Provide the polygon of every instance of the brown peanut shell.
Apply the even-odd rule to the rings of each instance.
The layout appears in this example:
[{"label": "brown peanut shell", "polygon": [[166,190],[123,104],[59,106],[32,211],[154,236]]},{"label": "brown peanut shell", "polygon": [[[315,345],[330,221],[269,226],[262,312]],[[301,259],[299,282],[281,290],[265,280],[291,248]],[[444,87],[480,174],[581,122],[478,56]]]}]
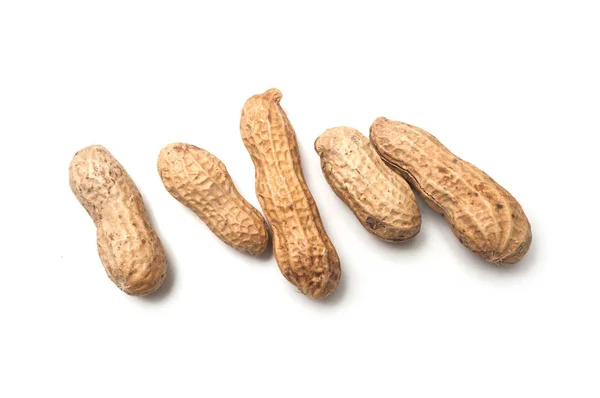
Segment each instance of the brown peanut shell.
[{"label": "brown peanut shell", "polygon": [[239,194],[225,166],[216,156],[205,150],[189,144],[181,143],[173,143],[162,149],[158,158],[158,172],[165,187],[172,196],[195,213],[219,239],[235,249],[257,256],[264,251],[268,243],[268,229],[265,221],[261,214]]},{"label": "brown peanut shell", "polygon": [[149,294],[159,288],[164,280],[166,272],[166,261],[164,249],[156,233],[151,225],[140,193],[133,181],[119,162],[103,146],[93,145],[85,148],[76,153],[70,164],[69,178],[72,191],[91,217],[97,228],[97,245],[100,258],[110,279],[122,290],[129,295],[141,296]]},{"label": "brown peanut shell", "polygon": [[335,193],[352,211],[361,223],[369,232],[386,241],[397,242],[412,238],[420,231],[421,217],[415,196],[407,182],[385,164],[370,143],[368,138],[355,129],[349,127],[341,126],[328,129],[315,140],[315,149],[320,157],[323,174]]},{"label": "brown peanut shell", "polygon": [[370,139],[374,147],[386,163],[406,179],[420,193],[431,208],[443,215],[462,244],[487,261],[498,264],[512,264],[520,260],[530,247],[532,236],[530,224],[521,206],[511,194],[480,169],[456,156],[429,133],[417,127],[404,123],[380,117],[370,127]]},{"label": "brown peanut shell", "polygon": [[337,287],[341,273],[339,258],[324,228],[314,200],[305,182],[302,170],[295,131],[279,103],[282,97],[281,91],[271,88],[264,93],[249,98],[243,107],[240,124],[241,134],[244,144],[250,154],[256,170],[256,193],[266,218],[272,227],[274,254],[281,271],[288,281],[295,285],[304,294],[314,298],[323,298],[329,296]]}]

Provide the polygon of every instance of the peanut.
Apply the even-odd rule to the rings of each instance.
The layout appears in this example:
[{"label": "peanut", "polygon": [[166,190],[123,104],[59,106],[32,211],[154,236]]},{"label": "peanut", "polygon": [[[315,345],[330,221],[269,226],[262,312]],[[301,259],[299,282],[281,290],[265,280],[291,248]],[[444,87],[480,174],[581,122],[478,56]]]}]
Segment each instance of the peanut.
[{"label": "peanut", "polygon": [[421,217],[415,196],[407,182],[384,163],[374,149],[367,138],[355,129],[342,126],[326,130],[315,142],[315,150],[320,155],[323,174],[335,193],[352,211],[361,223],[369,232],[386,241],[403,241],[413,237],[420,231]]},{"label": "peanut", "polygon": [[512,195],[481,170],[453,154],[432,135],[417,127],[384,118],[377,118],[370,128],[370,138],[373,145],[386,163],[408,180],[415,189],[420,193],[431,208],[442,215],[449,223],[454,233],[462,244],[487,261],[498,264],[513,264],[520,260],[525,254],[530,246],[532,237],[530,224],[521,206]]},{"label": "peanut", "polygon": [[97,228],[97,245],[100,258],[110,279],[122,290],[129,295],[141,296],[149,294],[158,289],[164,280],[166,272],[166,260],[163,246],[151,225],[139,191],[133,181],[122,166],[103,146],[88,146],[76,153],[70,165],[69,173],[71,190],[91,217]]},{"label": "peanut", "polygon": [[162,149],[158,158],[158,171],[165,187],[172,196],[195,213],[209,228],[218,238],[235,249],[255,255],[261,254],[265,249],[268,243],[268,229],[265,221],[261,214],[241,196],[233,184],[232,180],[224,164],[210,152],[192,145],[181,143],[173,143]]},{"label": "peanut", "polygon": [[242,139],[253,161],[256,172],[256,193],[267,220],[272,226],[274,254],[282,274],[305,295],[314,298],[323,298],[329,296],[337,287],[341,273],[339,258],[323,226],[317,207],[304,179],[295,131],[279,103],[282,97],[281,91],[271,88],[264,93],[249,98],[243,107],[240,125]]}]

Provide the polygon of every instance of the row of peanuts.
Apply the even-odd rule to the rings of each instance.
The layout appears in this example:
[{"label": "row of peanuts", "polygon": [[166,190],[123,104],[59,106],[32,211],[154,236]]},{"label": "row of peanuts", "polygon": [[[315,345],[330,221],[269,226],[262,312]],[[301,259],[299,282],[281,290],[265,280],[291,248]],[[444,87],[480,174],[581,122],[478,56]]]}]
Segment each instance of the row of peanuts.
[{"label": "row of peanuts", "polygon": [[[412,188],[420,194],[428,205],[447,220],[454,233],[463,245],[487,261],[501,265],[516,263],[525,255],[532,241],[531,228],[523,209],[511,194],[478,168],[454,155],[433,136],[419,127],[378,117],[370,128],[370,140],[352,127],[338,127],[326,130],[315,142],[315,149],[320,157],[323,174],[335,193],[353,212],[365,229],[387,242],[401,242],[413,237],[420,231],[421,215]],[[167,191],[196,214],[218,238],[234,248],[252,255],[260,255],[270,242],[267,221],[271,225],[273,252],[282,274],[306,296],[323,299],[335,291],[341,276],[340,260],[324,228],[314,200],[304,180],[295,131],[280,105],[282,93],[274,88],[247,100],[242,110],[240,126],[242,139],[255,165],[256,193],[266,219],[237,192],[224,164],[208,151],[189,144],[173,143],[162,149],[158,158],[158,172]],[[123,167],[104,147],[96,145],[79,150],[70,164],[70,185],[73,192],[95,223],[99,256],[110,279],[124,292],[131,295],[147,295],[158,289],[164,280],[167,268],[163,246],[151,225],[138,189]]]}]

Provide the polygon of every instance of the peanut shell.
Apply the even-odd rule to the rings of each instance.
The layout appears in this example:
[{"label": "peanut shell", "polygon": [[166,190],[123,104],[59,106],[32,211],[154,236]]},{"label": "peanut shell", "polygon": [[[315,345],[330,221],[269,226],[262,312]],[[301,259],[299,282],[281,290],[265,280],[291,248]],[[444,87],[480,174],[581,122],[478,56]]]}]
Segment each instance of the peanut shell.
[{"label": "peanut shell", "polygon": [[342,126],[328,129],[315,140],[315,150],[320,155],[323,174],[335,193],[353,212],[365,229],[383,240],[394,242],[407,240],[415,236],[420,231],[421,217],[415,196],[407,182],[384,163],[365,136],[353,128]]},{"label": "peanut shell", "polygon": [[254,255],[260,255],[268,245],[268,229],[264,218],[251,204],[246,201],[236,189],[224,164],[210,152],[192,145],[183,143],[173,143],[162,149],[158,158],[158,172],[167,191],[176,199],[195,213],[209,228],[218,238],[235,249]]},{"label": "peanut shell", "polygon": [[71,189],[79,201],[91,217],[97,228],[97,245],[100,258],[110,279],[122,290],[129,295],[142,296],[152,293],[161,286],[166,274],[166,261],[164,249],[156,233],[151,225],[140,193],[133,181],[119,162],[103,146],[93,145],[85,148],[76,153],[70,165],[69,176]]},{"label": "peanut shell", "polygon": [[406,179],[420,193],[431,208],[442,215],[449,223],[454,233],[463,245],[487,261],[498,264],[512,264],[520,260],[530,247],[532,236],[530,224],[521,206],[511,194],[480,169],[454,155],[432,135],[418,127],[380,117],[370,127],[370,138],[374,147],[386,163]]},{"label": "peanut shell", "polygon": [[295,132],[280,104],[282,93],[275,88],[247,100],[242,110],[240,125],[242,139],[253,161],[256,172],[256,193],[266,218],[272,227],[274,255],[282,274],[304,294],[314,298],[323,298],[329,296],[337,287],[341,273],[339,258],[323,226],[317,207],[304,179]]}]

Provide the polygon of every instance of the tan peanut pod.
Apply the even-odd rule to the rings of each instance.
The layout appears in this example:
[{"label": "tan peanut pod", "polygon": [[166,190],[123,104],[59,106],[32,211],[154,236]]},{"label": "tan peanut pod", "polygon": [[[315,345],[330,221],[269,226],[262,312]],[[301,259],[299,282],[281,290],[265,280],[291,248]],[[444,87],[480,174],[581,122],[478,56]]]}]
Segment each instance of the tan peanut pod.
[{"label": "tan peanut pod", "polygon": [[451,226],[454,233],[463,245],[487,261],[498,264],[511,264],[520,260],[525,254],[530,246],[532,237],[530,224],[522,208],[512,195],[485,173],[473,165],[457,157],[429,133],[417,127],[381,117],[375,120],[370,129],[370,138],[373,145],[386,163],[408,180],[415,189],[420,193],[431,208],[444,216]]},{"label": "tan peanut pod", "polygon": [[246,201],[236,189],[224,164],[210,152],[192,145],[183,143],[173,143],[162,149],[158,158],[158,172],[167,191],[176,199],[195,213],[219,239],[235,249],[257,256],[264,251],[268,243],[268,229],[264,218],[251,204]]},{"label": "tan peanut pod", "polygon": [[285,113],[279,104],[283,94],[275,88],[247,100],[242,111],[240,126],[242,139],[251,156],[256,172],[256,193],[266,218],[272,227],[274,254],[281,271],[288,281],[295,285],[304,294],[314,298],[324,298],[333,293],[338,284],[341,273],[339,258],[324,228],[314,200],[305,182],[302,170],[296,135]]},{"label": "tan peanut pod", "polygon": [[315,149],[320,157],[323,174],[335,193],[352,211],[361,223],[367,230],[383,240],[394,242],[403,241],[413,237],[420,231],[421,217],[415,196],[407,182],[385,164],[370,143],[368,138],[355,129],[341,126],[326,130],[315,142]]},{"label": "tan peanut pod", "polygon": [[166,259],[164,249],[156,233],[150,223],[140,192],[126,171],[107,149],[101,146],[96,145],[85,148],[76,153],[70,164],[69,175],[71,189],[79,201],[91,217],[97,228],[97,245],[100,258],[110,279],[122,290],[129,295],[140,296],[150,294],[159,288],[164,280],[166,272]]}]

